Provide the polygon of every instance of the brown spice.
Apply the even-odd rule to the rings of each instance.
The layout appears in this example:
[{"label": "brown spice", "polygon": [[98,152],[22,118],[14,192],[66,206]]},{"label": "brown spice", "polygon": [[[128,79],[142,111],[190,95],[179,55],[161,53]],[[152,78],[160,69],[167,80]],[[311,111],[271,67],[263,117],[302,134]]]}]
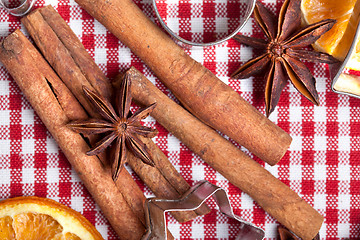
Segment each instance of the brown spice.
[{"label": "brown spice", "polygon": [[288,230],[286,228],[279,226],[278,229],[279,236],[279,240],[298,240],[297,237]]},{"label": "brown spice", "polygon": [[106,133],[107,135],[96,144],[87,154],[91,156],[100,154],[115,141],[114,150],[113,154],[114,156],[112,166],[112,176],[115,182],[126,161],[127,149],[130,149],[134,155],[140,159],[145,163],[154,167],[154,163],[149,154],[146,145],[139,139],[139,135],[149,138],[156,136],[158,130],[141,125],[140,121],[148,116],[152,111],[156,105],[156,103],[151,104],[151,105],[132,114],[130,110],[132,99],[130,92],[131,81],[126,76],[121,85],[117,99],[117,112],[112,106],[109,101],[96,93],[84,87],[84,91],[85,95],[93,107],[104,119],[93,119],[82,121],[75,121],[66,125],[76,132],[88,136],[95,134],[101,134]]},{"label": "brown spice", "polygon": [[88,156],[84,153],[90,149],[80,134],[75,133],[65,126],[70,120],[86,115],[83,109],[76,99],[53,71],[46,61],[20,30],[17,30],[3,40],[0,44],[0,60],[12,76],[40,118],[54,138],[70,163],[112,226],[121,239],[128,239],[139,240],[146,230],[134,213],[129,207],[122,194],[117,188],[109,173],[96,156]]},{"label": "brown spice", "polygon": [[138,71],[134,67],[126,72],[132,77],[132,86],[131,90],[135,101],[143,105],[147,105],[153,102],[157,102],[157,106],[152,113],[153,117],[170,132],[186,145],[191,150],[226,178],[233,184],[249,195],[266,211],[281,223],[305,240],[311,240],[318,233],[323,221],[323,217],[313,208],[287,186],[276,178],[259,164],[250,158],[230,142],[221,136],[213,129],[204,124],[180,106],[170,99],[157,88]]},{"label": "brown spice", "polygon": [[110,98],[112,92],[110,82],[96,65],[93,60],[77,37],[66,23],[56,11],[50,5],[33,11],[20,20],[22,22],[44,56],[59,76],[85,109],[89,115],[92,115],[92,109],[82,92],[82,86],[85,86],[92,90],[103,93],[103,97]]},{"label": "brown spice", "polygon": [[[61,85],[68,84],[63,88],[58,87],[58,84],[51,82],[59,100],[70,120],[81,120],[88,119],[88,116],[94,118],[100,117],[93,108],[87,108],[88,114],[86,114],[80,104],[84,106],[90,106],[83,92],[82,87],[85,81],[91,82],[91,86],[85,82],[85,86],[91,87],[103,97],[109,98],[113,89],[101,87],[110,84],[94,61],[84,49],[80,41],[61,17],[51,5],[35,10],[31,13],[22,19],[22,21],[31,35],[46,59],[51,63],[61,78],[66,78],[67,80],[60,79]],[[181,194],[187,191],[190,187],[189,185],[170,163],[168,159],[152,140],[147,138],[142,138],[142,140],[148,147],[156,166],[155,168],[147,165],[137,158],[133,157],[136,161],[132,161],[140,168],[146,166],[147,172],[144,173],[143,182],[153,190],[156,196],[163,196],[163,193],[171,191]],[[145,224],[145,215],[143,205],[145,201],[145,197],[142,191],[127,171],[121,171],[119,176],[115,184],[132,210],[141,222]],[[176,215],[175,218],[180,222],[188,221],[198,215],[207,214],[210,210],[205,204],[196,214],[185,212]],[[105,166],[109,175],[111,175],[111,167],[109,163],[110,155],[102,153],[99,158]],[[79,100],[69,103],[64,98],[70,89]],[[161,172],[162,178],[166,179],[172,187],[158,184],[156,176],[158,172]],[[66,62],[68,58],[66,54],[71,53],[71,58],[78,59],[71,64],[67,64],[66,68],[60,67],[62,62]],[[87,77],[69,77],[69,73],[77,73],[79,68],[82,70]],[[98,136],[92,135],[89,139],[91,144],[95,143],[99,140]],[[151,188],[151,183],[155,183],[156,188]],[[74,107],[80,105],[80,110]]]},{"label": "brown spice", "polygon": [[[80,41],[62,18],[51,5],[36,9],[20,20],[24,25],[38,47],[48,62],[53,68],[61,79],[60,81],[65,87],[69,91],[77,98],[78,102],[68,102],[63,99],[67,92],[59,88],[55,84],[51,82],[58,99],[66,114],[70,120],[84,120],[89,118],[87,117],[97,118],[101,117],[91,106],[83,93],[82,87],[85,86],[107,98],[112,97],[112,88],[109,81],[97,66]],[[127,171],[121,171],[120,175],[115,183],[126,201],[141,222],[145,223],[145,215],[143,205],[145,197],[142,191]],[[105,153],[101,153],[98,157],[106,168],[109,175],[111,175],[111,166],[109,166],[109,156]],[[98,141],[98,136],[92,135],[89,140],[91,146]],[[82,111],[77,110],[72,107],[80,104]],[[80,111],[84,113],[79,117]]]},{"label": "brown spice", "polygon": [[[280,226],[278,226],[279,240],[299,240],[301,239],[296,236],[294,234],[284,227]],[[319,232],[313,239],[314,240],[319,240],[320,238]]]},{"label": "brown spice", "polygon": [[248,103],[237,93],[202,65],[194,60],[188,55],[149,19],[143,13],[132,0],[76,0],[77,3],[100,22],[145,62],[156,75],[171,91],[187,109],[205,123],[230,137],[260,158],[271,165],[276,164],[284,155],[291,143],[291,137]]},{"label": "brown spice", "polygon": [[335,24],[336,20],[327,19],[298,30],[301,25],[301,14],[300,7],[301,1],[297,0],[286,0],[283,5],[280,12],[277,27],[275,19],[269,11],[258,0],[254,12],[254,16],[256,21],[266,36],[267,40],[252,38],[241,35],[234,36],[234,39],[241,43],[257,49],[262,49],[266,52],[260,56],[251,59],[235,71],[232,75],[233,78],[243,79],[262,72],[267,69],[265,93],[266,113],[268,117],[274,110],[279,100],[282,91],[286,85],[288,76],[296,89],[314,104],[319,105],[319,98],[315,86],[315,80],[310,71],[300,59],[312,62],[319,62],[331,64],[338,61],[328,54],[308,50],[300,49],[311,44],[319,38]]}]

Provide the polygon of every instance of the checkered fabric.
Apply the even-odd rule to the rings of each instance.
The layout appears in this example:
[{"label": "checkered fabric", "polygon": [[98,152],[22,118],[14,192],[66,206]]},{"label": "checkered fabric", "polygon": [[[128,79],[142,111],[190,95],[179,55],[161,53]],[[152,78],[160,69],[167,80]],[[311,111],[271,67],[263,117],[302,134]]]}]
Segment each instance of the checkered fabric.
[{"label": "checkered fabric", "polygon": [[[317,80],[316,86],[320,96],[320,106],[316,107],[298,93],[292,85],[288,84],[281,96],[278,106],[270,118],[293,137],[293,143],[283,159],[274,167],[264,164],[243,148],[252,157],[260,163],[274,175],[288,185],[325,217],[325,221],[320,231],[321,239],[360,239],[360,100],[331,92],[329,75],[327,66],[322,64],[308,65]],[[111,227],[46,129],[3,66],[0,66],[0,199],[28,195],[52,198],[80,212],[93,223],[106,240],[118,239]],[[171,94],[156,78],[148,67],[100,24],[91,17],[72,0],[37,0],[36,7],[51,4],[56,8],[80,39],[96,62],[109,78],[113,78],[118,72],[134,66],[142,72],[158,87],[173,98]],[[278,223],[261,209],[251,198],[232,185],[223,177],[206,164],[153,119],[149,118],[145,123],[157,127],[159,134],[154,140],[165,153],[178,170],[190,184],[205,179],[224,188],[228,193],[236,214],[266,230],[266,239],[277,239],[276,227]],[[251,49],[231,40],[218,46],[203,48],[191,48],[185,49],[191,56],[209,69],[264,114],[264,80],[260,77],[239,81],[228,77],[236,68],[257,53]],[[227,30],[232,28],[234,15],[222,13],[236,9],[239,13],[243,7],[237,0],[222,1],[218,0],[202,2],[198,0],[175,2],[161,0],[159,10],[174,22],[180,32],[192,31],[197,34],[187,36],[194,39],[211,40],[213,35],[205,33],[205,29],[212,28],[211,33],[224,31],[213,26],[217,18],[227,21]],[[179,224],[172,217],[168,217],[168,226],[176,239],[235,239],[238,225],[220,214],[216,211],[187,223]],[[18,18],[12,16],[0,9],[0,37],[3,38],[18,28],[25,31]],[[242,31],[245,35],[262,37],[263,35],[252,18]],[[154,18],[151,0],[136,0],[137,4],[150,18]],[[274,12],[278,12],[284,0],[264,0],[263,2]],[[151,192],[133,173],[134,177],[147,196],[152,196]],[[181,18],[180,12],[191,10],[183,15],[187,20]],[[215,207],[215,203],[209,202],[210,206]]]}]

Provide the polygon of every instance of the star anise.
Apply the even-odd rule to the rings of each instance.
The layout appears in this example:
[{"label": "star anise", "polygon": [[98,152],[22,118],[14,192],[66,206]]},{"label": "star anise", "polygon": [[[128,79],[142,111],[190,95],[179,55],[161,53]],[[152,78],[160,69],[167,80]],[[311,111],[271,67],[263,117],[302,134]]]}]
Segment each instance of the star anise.
[{"label": "star anise", "polygon": [[313,43],[332,27],[335,24],[336,20],[329,19],[318,22],[301,29],[299,29],[301,22],[300,0],[285,0],[280,12],[277,24],[273,15],[258,0],[253,14],[256,21],[266,36],[267,40],[252,38],[246,36],[240,35],[235,36],[234,39],[241,43],[257,49],[265,50],[265,53],[248,61],[232,74],[233,78],[243,79],[262,72],[264,70],[269,69],[266,76],[265,100],[267,117],[274,110],[279,100],[280,95],[286,84],[288,77],[296,89],[312,102],[318,106],[319,100],[315,85],[315,80],[310,71],[301,60],[311,61],[309,62],[334,63],[338,60],[327,54],[304,49],[301,49]]},{"label": "star anise", "polygon": [[[298,240],[301,239],[297,237],[287,229],[281,226],[279,226],[278,229],[279,236],[279,240]],[[319,232],[313,239],[314,240],[319,240],[320,238]]]},{"label": "star anise", "polygon": [[75,121],[68,124],[68,127],[77,132],[87,136],[95,134],[106,134],[91,150],[87,152],[87,155],[96,155],[102,152],[115,141],[116,141],[113,163],[112,164],[112,176],[115,182],[126,161],[126,153],[127,149],[130,149],[134,155],[141,159],[145,163],[154,166],[154,162],[152,160],[145,144],[139,139],[139,135],[149,138],[153,137],[158,133],[157,130],[141,125],[140,121],[148,116],[152,111],[156,105],[156,103],[153,104],[132,114],[130,109],[132,98],[130,92],[130,79],[126,75],[121,85],[121,88],[117,97],[116,107],[117,112],[113,107],[108,100],[85,87],[83,87],[84,93],[88,100],[95,109],[104,119],[91,119],[83,121]]},{"label": "star anise", "polygon": [[296,240],[299,238],[296,238],[294,234],[293,234],[285,228],[280,226],[279,226],[277,230],[278,230],[279,236],[279,240]]}]

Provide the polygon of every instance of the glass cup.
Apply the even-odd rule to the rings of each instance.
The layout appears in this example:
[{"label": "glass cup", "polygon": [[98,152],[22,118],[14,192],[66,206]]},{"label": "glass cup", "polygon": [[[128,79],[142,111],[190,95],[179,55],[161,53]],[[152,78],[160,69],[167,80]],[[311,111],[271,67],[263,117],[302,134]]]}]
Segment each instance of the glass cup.
[{"label": "glass cup", "polygon": [[201,47],[212,46],[227,41],[238,33],[244,26],[254,10],[256,0],[152,0],[154,10],[159,21],[163,28],[184,47],[189,46],[197,46]]},{"label": "glass cup", "polygon": [[4,8],[6,10],[11,14],[15,16],[23,16],[27,14],[31,9],[33,6],[35,2],[35,0],[0,0],[0,6]]}]

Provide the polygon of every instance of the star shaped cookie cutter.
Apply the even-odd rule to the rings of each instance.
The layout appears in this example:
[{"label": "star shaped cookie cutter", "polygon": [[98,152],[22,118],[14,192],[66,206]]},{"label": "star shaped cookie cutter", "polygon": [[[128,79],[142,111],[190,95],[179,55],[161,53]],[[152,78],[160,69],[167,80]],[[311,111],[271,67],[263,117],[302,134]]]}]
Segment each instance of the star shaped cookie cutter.
[{"label": "star shaped cookie cutter", "polygon": [[241,219],[234,214],[227,194],[225,190],[207,181],[200,181],[186,192],[180,199],[172,200],[153,198],[146,199],[145,206],[146,219],[147,227],[147,231],[142,238],[142,240],[162,240],[167,239],[166,221],[165,216],[166,212],[179,211],[188,211],[195,210],[201,206],[205,201],[211,197],[213,197],[218,206],[220,211],[227,216],[240,222],[239,233],[235,240],[262,240],[265,235],[264,231],[260,228],[252,224]]}]

